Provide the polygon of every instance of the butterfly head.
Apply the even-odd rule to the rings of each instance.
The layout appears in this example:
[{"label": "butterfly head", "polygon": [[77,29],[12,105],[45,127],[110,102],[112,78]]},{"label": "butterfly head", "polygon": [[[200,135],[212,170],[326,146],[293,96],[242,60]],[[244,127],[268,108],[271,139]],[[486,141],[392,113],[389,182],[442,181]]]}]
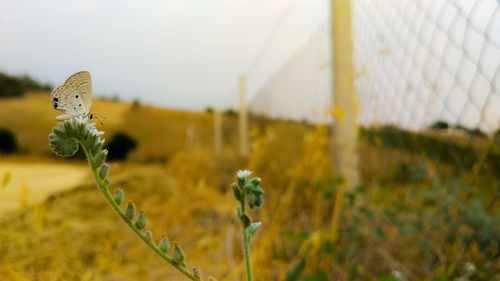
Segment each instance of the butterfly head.
[{"label": "butterfly head", "polygon": [[59,99],[57,97],[53,97],[52,100],[52,102],[54,109],[58,109],[58,105]]}]

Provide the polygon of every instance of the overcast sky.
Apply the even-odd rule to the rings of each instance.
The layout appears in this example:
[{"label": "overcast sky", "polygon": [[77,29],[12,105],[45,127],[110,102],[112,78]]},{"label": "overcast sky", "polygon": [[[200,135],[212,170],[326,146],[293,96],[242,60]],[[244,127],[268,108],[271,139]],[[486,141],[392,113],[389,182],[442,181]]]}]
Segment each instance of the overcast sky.
[{"label": "overcast sky", "polygon": [[37,79],[55,86],[63,82],[69,75],[80,70],[91,71],[95,96],[118,94],[121,98],[130,100],[136,98],[148,103],[192,109],[202,109],[207,106],[223,106],[236,101],[237,80],[240,73],[247,71],[277,21],[291,3],[290,13],[257,67],[249,77],[248,86],[250,96],[301,46],[328,17],[329,0],[207,0],[203,1],[185,0],[145,0],[141,1],[119,0],[102,1],[94,0],[77,1],[59,0],[38,1],[18,0],[0,0],[0,71],[12,74],[28,74]]}]

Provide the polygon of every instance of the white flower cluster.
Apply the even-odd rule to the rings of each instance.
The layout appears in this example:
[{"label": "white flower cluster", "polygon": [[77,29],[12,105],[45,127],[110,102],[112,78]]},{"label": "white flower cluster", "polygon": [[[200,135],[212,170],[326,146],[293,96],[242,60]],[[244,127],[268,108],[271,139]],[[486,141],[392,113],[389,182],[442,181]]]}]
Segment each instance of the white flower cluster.
[{"label": "white flower cluster", "polygon": [[94,122],[89,122],[89,120],[88,116],[77,116],[73,118],[75,119],[75,121],[81,124],[86,124],[87,129],[93,134],[99,136],[103,135],[105,133],[101,131],[98,131],[96,127]]},{"label": "white flower cluster", "polygon": [[251,171],[245,170],[238,170],[237,175],[238,178],[242,178],[250,176],[252,173]]},{"label": "white flower cluster", "polygon": [[82,115],[77,115],[79,116],[75,116],[74,119],[76,121],[79,123],[88,123],[88,116]]},{"label": "white flower cluster", "polygon": [[93,122],[91,123],[87,123],[87,127],[91,133],[95,135],[100,136],[104,134],[104,132],[100,131],[97,130],[95,126],[95,123]]}]

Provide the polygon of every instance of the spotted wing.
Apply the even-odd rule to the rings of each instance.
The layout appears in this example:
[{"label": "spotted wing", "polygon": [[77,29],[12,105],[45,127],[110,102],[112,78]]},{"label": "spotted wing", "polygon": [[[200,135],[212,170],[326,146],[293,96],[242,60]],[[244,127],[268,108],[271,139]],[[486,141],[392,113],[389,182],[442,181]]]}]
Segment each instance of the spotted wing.
[{"label": "spotted wing", "polygon": [[85,116],[90,113],[92,92],[91,80],[90,73],[86,71],[80,71],[70,76],[63,84],[52,91],[51,95],[52,103],[55,109],[64,113],[65,115],[74,117],[79,116]]}]

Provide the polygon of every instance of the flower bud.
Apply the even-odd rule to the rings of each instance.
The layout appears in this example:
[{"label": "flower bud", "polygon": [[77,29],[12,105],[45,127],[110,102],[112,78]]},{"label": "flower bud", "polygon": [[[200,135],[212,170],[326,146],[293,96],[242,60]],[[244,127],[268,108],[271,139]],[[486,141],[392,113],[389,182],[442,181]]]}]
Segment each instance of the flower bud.
[{"label": "flower bud", "polygon": [[115,202],[119,205],[124,201],[124,193],[122,189],[116,189],[113,198]]},{"label": "flower bud", "polygon": [[154,239],[153,238],[152,232],[149,230],[148,229],[145,233],[146,237],[150,240]]},{"label": "flower bud", "polygon": [[140,230],[142,230],[146,225],[146,216],[143,210],[141,210],[137,219],[135,223],[135,226]]},{"label": "flower bud", "polygon": [[239,201],[241,201],[241,192],[237,184],[235,183],[234,182],[231,186],[233,190],[234,197]]},{"label": "flower bud", "polygon": [[162,238],[160,241],[159,246],[160,250],[164,252],[164,253],[168,253],[170,248],[170,244],[168,239],[164,234]]},{"label": "flower bud", "polygon": [[185,266],[185,255],[183,251],[180,247],[176,242],[174,242],[174,246],[173,259],[174,262],[180,265]]},{"label": "flower bud", "polygon": [[252,178],[250,182],[252,185],[256,187],[260,185],[261,181],[262,180],[258,177],[254,177],[256,178]]},{"label": "flower bud", "polygon": [[126,209],[125,216],[128,221],[132,220],[135,216],[136,211],[135,204],[129,201],[129,202]]},{"label": "flower bud", "polygon": [[93,135],[89,141],[92,145],[91,149],[91,153],[95,155],[99,153],[103,148],[103,143],[99,136]]},{"label": "flower bud", "polygon": [[106,149],[104,149],[97,153],[97,154],[94,159],[94,164],[96,168],[99,167],[101,167],[106,159],[108,152]]},{"label": "flower bud", "polygon": [[201,277],[201,274],[197,268],[193,266],[192,268],[193,272],[194,275],[199,278]]},{"label": "flower bud", "polygon": [[109,165],[105,163],[101,166],[101,167],[99,171],[99,176],[101,179],[105,179],[108,175],[109,169]]},{"label": "flower bud", "polygon": [[104,185],[105,183],[106,189],[110,184],[111,183],[109,178],[105,178],[103,181]]}]

